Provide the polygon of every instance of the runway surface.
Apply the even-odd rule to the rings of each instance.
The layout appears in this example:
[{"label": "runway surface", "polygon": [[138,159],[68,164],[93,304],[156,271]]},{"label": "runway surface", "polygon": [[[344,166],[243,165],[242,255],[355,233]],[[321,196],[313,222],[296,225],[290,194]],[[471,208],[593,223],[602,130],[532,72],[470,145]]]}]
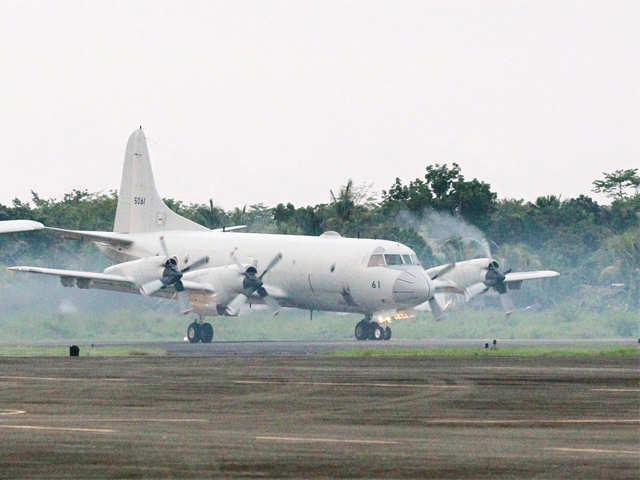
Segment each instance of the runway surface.
[{"label": "runway surface", "polygon": [[[337,358],[307,353],[317,348],[297,342],[295,348],[271,344],[226,344],[221,355],[220,344],[201,345],[184,356],[181,343],[166,357],[0,358],[0,478],[156,478],[249,477],[276,478],[548,478],[639,479],[640,464],[640,381],[637,357],[545,358]],[[218,353],[206,355],[204,350],[216,348]]]},{"label": "runway surface", "polygon": [[[316,341],[312,342],[304,341],[226,341],[222,342],[216,341],[210,344],[190,344],[186,342],[160,342],[121,344],[113,344],[117,346],[143,346],[164,349],[168,355],[189,356],[238,356],[246,355],[250,356],[259,355],[278,356],[301,355],[322,355],[343,350],[364,348],[380,350],[397,349],[444,348],[483,348],[485,343],[491,344],[493,339],[452,339],[406,340],[393,339],[389,341]],[[594,340],[506,340],[498,339],[498,347],[595,347],[606,346],[633,347],[639,345],[635,339]]]}]

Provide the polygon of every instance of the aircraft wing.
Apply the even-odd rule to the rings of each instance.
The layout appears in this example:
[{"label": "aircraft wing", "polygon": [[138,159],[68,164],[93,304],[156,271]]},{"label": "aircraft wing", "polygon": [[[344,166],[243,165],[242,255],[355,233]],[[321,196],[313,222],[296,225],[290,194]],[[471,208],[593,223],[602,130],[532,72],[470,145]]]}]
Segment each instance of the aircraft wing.
[{"label": "aircraft wing", "polygon": [[[24,266],[18,266],[14,267],[9,267],[8,270],[29,273],[33,273],[60,277],[62,285],[71,287],[75,286],[86,289],[91,288],[129,293],[140,294],[139,287],[132,279],[126,276],[93,272],[79,271],[38,267]],[[213,289],[207,284],[189,280],[183,280],[182,282],[185,289],[193,292],[208,293],[213,293]],[[172,296],[175,290],[170,286],[157,292],[156,296]]]},{"label": "aircraft wing", "polygon": [[546,270],[544,271],[533,271],[519,272],[507,273],[505,276],[505,283],[515,282],[519,282],[524,280],[528,280],[557,277],[561,273],[554,271]]}]

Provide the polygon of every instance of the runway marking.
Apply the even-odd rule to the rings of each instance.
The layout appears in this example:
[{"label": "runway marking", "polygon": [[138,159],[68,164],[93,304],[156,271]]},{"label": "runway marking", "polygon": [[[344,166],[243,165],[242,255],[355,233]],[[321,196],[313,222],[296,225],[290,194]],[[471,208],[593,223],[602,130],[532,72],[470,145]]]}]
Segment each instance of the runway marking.
[{"label": "runway marking", "polygon": [[640,419],[508,419],[486,420],[458,419],[443,419],[439,420],[427,420],[423,423],[432,424],[441,424],[445,425],[452,424],[468,424],[472,425],[476,424],[480,425],[485,424],[529,424],[533,423],[540,424],[640,424]]},{"label": "runway marking", "polygon": [[321,382],[299,381],[272,381],[250,380],[236,380],[231,383],[240,384],[262,384],[293,385],[304,385],[327,386],[361,387],[376,387],[399,388],[421,388],[430,389],[434,388],[439,389],[464,389],[469,388],[465,385],[441,385],[419,384],[406,384],[384,383],[359,383],[337,382]]},{"label": "runway marking", "polygon": [[344,439],[330,438],[300,437],[263,436],[254,437],[258,440],[290,442],[311,443],[337,443],[360,444],[390,445],[398,444],[401,442],[393,441],[376,440],[356,439]]},{"label": "runway marking", "polygon": [[479,370],[511,370],[516,371],[520,370],[530,372],[551,372],[574,371],[584,371],[607,372],[624,372],[637,373],[637,369],[628,368],[606,367],[530,367],[508,366],[473,366],[467,368]]},{"label": "runway marking", "polygon": [[636,389],[630,388],[631,389],[619,388],[594,388],[590,390],[592,391],[609,392],[640,392],[640,389]]},{"label": "runway marking", "polygon": [[27,413],[23,410],[0,410],[0,416],[18,415]]},{"label": "runway marking", "polygon": [[102,419],[96,418],[94,419],[85,419],[82,421],[95,422],[137,422],[160,423],[208,423],[211,421],[207,419],[168,419],[146,418],[106,418]]},{"label": "runway marking", "polygon": [[42,430],[49,431],[70,432],[93,433],[115,433],[117,430],[109,429],[96,429],[82,428],[60,427],[37,426],[29,425],[12,425],[0,424],[0,428],[8,429],[27,430]]},{"label": "runway marking", "polygon": [[614,450],[600,449],[586,448],[582,449],[578,448],[570,448],[557,447],[553,448],[545,448],[545,450],[550,450],[564,452],[589,453],[619,454],[632,455],[640,456],[640,450],[635,451],[627,450]]},{"label": "runway marking", "polygon": [[53,377],[46,377],[24,376],[0,376],[0,379],[15,380],[26,380],[49,381],[100,381],[119,382],[123,382],[129,380],[122,378],[75,378]]}]

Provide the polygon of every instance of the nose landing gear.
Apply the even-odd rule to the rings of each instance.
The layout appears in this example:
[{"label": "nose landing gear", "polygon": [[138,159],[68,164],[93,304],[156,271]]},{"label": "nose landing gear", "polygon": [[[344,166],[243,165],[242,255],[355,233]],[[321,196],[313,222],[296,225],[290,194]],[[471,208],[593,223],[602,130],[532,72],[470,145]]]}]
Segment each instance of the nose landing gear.
[{"label": "nose landing gear", "polygon": [[365,318],[356,324],[354,333],[357,340],[390,340],[392,333],[390,326],[381,326],[378,322],[372,321],[370,316],[366,316]]}]

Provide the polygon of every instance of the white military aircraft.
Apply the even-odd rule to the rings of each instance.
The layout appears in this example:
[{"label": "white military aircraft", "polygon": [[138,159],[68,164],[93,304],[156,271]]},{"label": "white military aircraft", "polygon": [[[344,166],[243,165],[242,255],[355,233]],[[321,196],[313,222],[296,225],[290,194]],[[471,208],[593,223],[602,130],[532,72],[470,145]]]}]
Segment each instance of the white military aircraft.
[{"label": "white military aircraft", "polygon": [[[243,226],[210,230],[179,215],[168,208],[156,191],[144,132],[140,129],[132,133],[127,144],[113,232],[70,230],[48,227],[38,222],[22,220],[0,222],[0,233],[42,230],[65,238],[92,241],[107,256],[118,263],[107,268],[101,273],[25,266],[9,267],[14,271],[57,276],[65,287],[91,288],[178,299],[183,313],[195,312],[199,318],[188,326],[187,335],[190,342],[211,342],[215,334],[212,325],[203,321],[206,316],[225,315],[236,316],[244,305],[265,304],[276,314],[283,307],[364,314],[364,318],[354,327],[357,340],[391,338],[390,320],[403,317],[415,307],[427,303],[437,319],[442,317],[443,309],[434,297],[438,293],[466,293],[477,284],[497,288],[498,283],[492,283],[483,268],[471,268],[465,263],[444,265],[424,271],[414,251],[404,245],[393,241],[344,238],[334,232],[326,232],[318,237],[232,232]],[[529,278],[518,278],[515,282],[530,278],[543,278],[545,272],[528,272]],[[483,266],[490,265],[491,259],[483,259]]]}]

